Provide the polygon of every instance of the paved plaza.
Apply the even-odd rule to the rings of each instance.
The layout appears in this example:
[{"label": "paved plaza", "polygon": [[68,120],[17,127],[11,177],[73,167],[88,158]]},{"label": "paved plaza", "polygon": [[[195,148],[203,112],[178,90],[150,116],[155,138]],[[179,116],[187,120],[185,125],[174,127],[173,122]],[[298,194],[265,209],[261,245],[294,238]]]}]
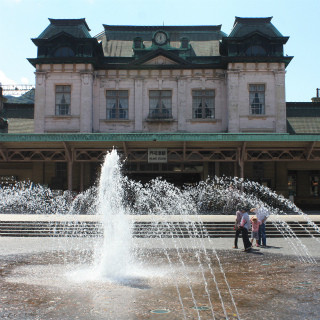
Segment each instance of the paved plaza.
[{"label": "paved plaza", "polygon": [[[129,266],[130,276],[110,278],[99,275],[97,279],[93,259],[96,248],[102,247],[103,237],[1,237],[0,246],[0,319],[37,320],[68,320],[72,319],[85,320],[150,320],[213,319],[246,320],[267,319],[296,320],[317,319],[320,313],[319,294],[320,237],[267,238],[267,247],[254,249],[249,253],[243,252],[241,239],[239,239],[239,249],[232,249],[234,237],[214,238],[132,238],[131,242],[135,258]],[[45,217],[23,215],[14,217],[21,220],[39,221]],[[205,216],[209,220],[233,220],[234,216]],[[83,216],[78,218],[91,221],[97,217]],[[70,217],[62,216],[54,218],[70,221]],[[148,220],[146,216],[136,216],[131,218]],[[319,216],[313,216],[312,221],[318,221]],[[157,312],[169,312],[166,314],[157,314]],[[1,218],[10,219],[2,214]]]}]

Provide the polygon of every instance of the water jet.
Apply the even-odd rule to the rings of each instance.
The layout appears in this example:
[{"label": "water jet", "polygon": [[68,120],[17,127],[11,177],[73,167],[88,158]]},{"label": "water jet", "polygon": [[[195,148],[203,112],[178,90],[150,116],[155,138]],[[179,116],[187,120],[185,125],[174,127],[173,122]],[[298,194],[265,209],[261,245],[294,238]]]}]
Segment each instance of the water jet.
[{"label": "water jet", "polygon": [[[71,318],[86,319],[149,319],[150,313],[161,313],[164,319],[254,319],[263,313],[268,318],[290,319],[298,315],[302,318],[314,318],[318,315],[319,285],[319,227],[313,220],[285,199],[274,194],[271,190],[252,182],[234,178],[216,178],[180,189],[159,178],[144,186],[121,175],[121,161],[115,150],[106,156],[98,186],[80,195],[72,201],[67,193],[55,196],[51,190],[28,183],[0,191],[1,212],[27,213],[37,217],[44,213],[50,214],[52,218],[72,216],[80,221],[81,215],[76,214],[77,210],[88,209],[87,217],[97,222],[97,236],[89,236],[48,237],[35,239],[25,238],[12,238],[2,242],[4,246],[10,242],[10,249],[1,250],[1,302],[3,306],[0,317],[8,317],[12,314],[15,318],[67,319]],[[269,248],[257,250],[249,255],[231,250],[232,239],[212,238],[209,229],[204,221],[212,218],[211,212],[233,212],[237,205],[259,206],[269,212],[271,220],[283,238],[268,239],[273,245]],[[308,238],[299,238],[284,218],[290,212],[300,216],[299,225],[306,221]],[[134,237],[134,230],[136,221],[148,222],[148,237]],[[307,284],[307,290],[296,291],[297,283]],[[70,222],[66,219],[65,230],[69,230]],[[227,217],[219,213],[216,217]],[[171,312],[165,316],[164,310]]]}]

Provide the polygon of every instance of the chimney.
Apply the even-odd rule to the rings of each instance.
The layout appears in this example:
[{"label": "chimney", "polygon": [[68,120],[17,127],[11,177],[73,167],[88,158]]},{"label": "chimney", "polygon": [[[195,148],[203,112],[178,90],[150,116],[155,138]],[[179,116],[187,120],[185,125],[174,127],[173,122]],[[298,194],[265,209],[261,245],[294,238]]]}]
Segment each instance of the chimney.
[{"label": "chimney", "polygon": [[314,97],[310,100],[315,103],[319,103],[320,101],[320,90],[318,87],[316,90],[317,94],[316,92],[316,97]]}]

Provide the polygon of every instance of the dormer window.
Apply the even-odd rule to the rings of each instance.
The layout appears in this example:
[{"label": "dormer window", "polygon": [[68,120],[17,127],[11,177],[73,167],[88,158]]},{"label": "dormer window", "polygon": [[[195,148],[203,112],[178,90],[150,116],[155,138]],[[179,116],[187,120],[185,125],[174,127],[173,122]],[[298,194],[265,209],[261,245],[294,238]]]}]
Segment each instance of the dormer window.
[{"label": "dormer window", "polygon": [[189,39],[185,37],[181,38],[181,48],[184,49],[188,49],[189,47]]},{"label": "dormer window", "polygon": [[136,37],[134,40],[134,49],[140,49],[144,48],[143,41],[141,37]]},{"label": "dormer window", "polygon": [[71,57],[75,56],[75,54],[73,50],[69,47],[65,46],[66,47],[61,47],[57,49],[54,53],[54,57]]},{"label": "dormer window", "polygon": [[261,46],[259,45],[253,45],[249,47],[246,51],[246,56],[266,56],[267,54],[266,50]]}]

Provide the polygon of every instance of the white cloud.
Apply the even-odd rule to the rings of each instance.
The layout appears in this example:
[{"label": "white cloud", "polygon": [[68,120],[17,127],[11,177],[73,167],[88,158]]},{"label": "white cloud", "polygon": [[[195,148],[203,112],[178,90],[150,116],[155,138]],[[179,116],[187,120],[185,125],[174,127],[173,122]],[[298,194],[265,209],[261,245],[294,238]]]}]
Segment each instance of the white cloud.
[{"label": "white cloud", "polygon": [[0,83],[3,85],[13,85],[17,83],[13,80],[8,78],[3,71],[0,70]]},{"label": "white cloud", "polygon": [[30,82],[28,78],[24,77],[22,77],[21,80],[21,84],[30,84]]}]

